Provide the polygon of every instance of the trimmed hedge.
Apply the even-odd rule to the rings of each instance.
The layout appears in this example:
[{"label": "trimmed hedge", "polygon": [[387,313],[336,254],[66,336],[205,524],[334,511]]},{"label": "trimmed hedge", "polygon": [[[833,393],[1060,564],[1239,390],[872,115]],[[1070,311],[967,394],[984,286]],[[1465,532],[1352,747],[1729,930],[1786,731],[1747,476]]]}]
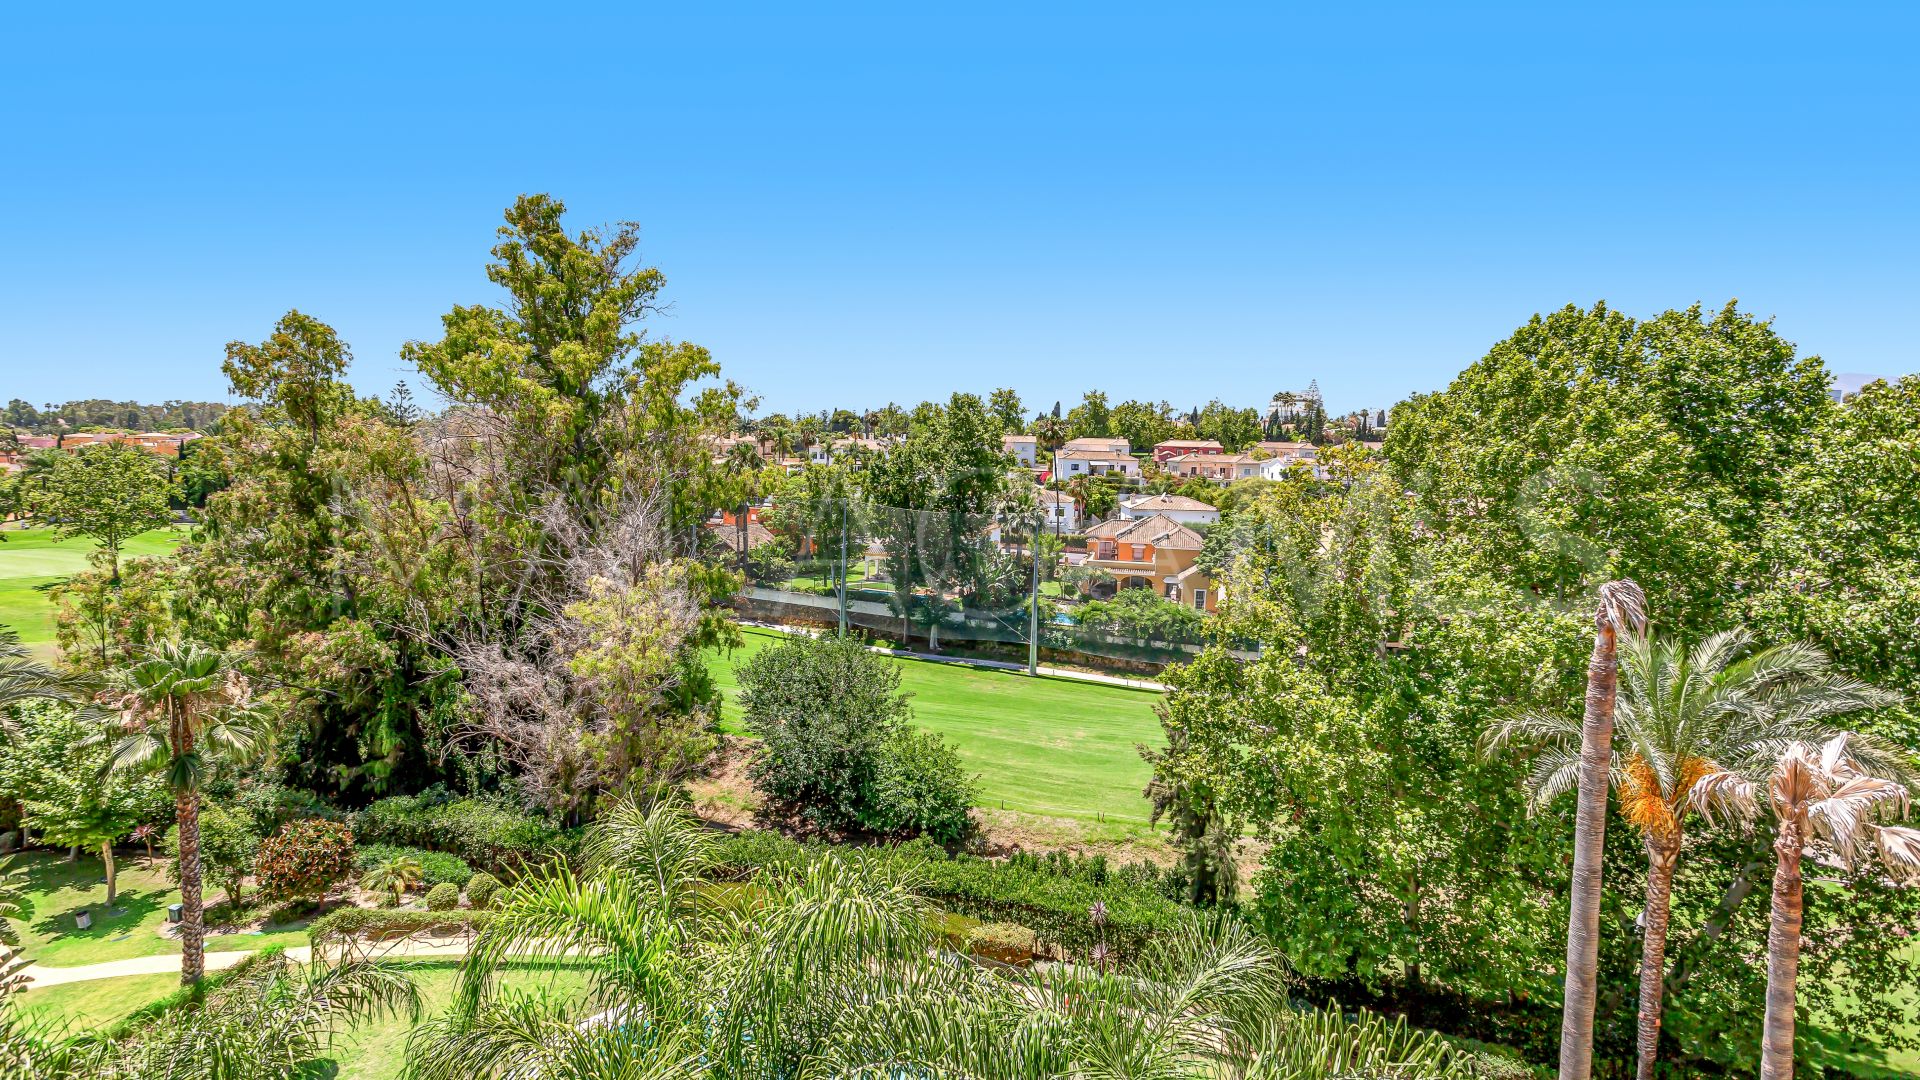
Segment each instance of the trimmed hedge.
[{"label": "trimmed hedge", "polygon": [[425,908],[430,912],[445,912],[458,908],[460,899],[460,888],[456,883],[444,882],[430,888],[424,899]]},{"label": "trimmed hedge", "polygon": [[483,872],[477,872],[466,882],[465,891],[472,908],[483,910],[491,906],[492,900],[502,886],[493,875]]},{"label": "trimmed hedge", "polygon": [[[1140,953],[1151,938],[1183,926],[1200,914],[1161,893],[1157,888],[1123,874],[1107,874],[1098,883],[1086,869],[1091,860],[1065,860],[1053,864],[1071,869],[1063,874],[1041,859],[1001,862],[964,855],[951,856],[923,839],[896,846],[864,849],[870,857],[897,859],[919,864],[923,895],[938,907],[988,923],[1011,922],[1034,930],[1038,946],[1054,945],[1073,955],[1087,955],[1101,939],[1101,931],[1093,925],[1088,911],[1096,901],[1107,905],[1105,936],[1111,958],[1121,962]],[[719,845],[718,860],[721,871],[739,879],[761,869],[791,869],[815,854],[832,849],[825,845],[797,842],[771,832],[749,830],[724,839]]]},{"label": "trimmed hedge", "polygon": [[366,843],[414,847],[455,854],[474,867],[494,872],[509,871],[558,855],[569,856],[579,847],[580,830],[560,830],[542,819],[504,805],[468,798],[456,798],[438,787],[416,796],[401,796],[378,800],[352,816],[356,836]]},{"label": "trimmed hedge", "polygon": [[1030,964],[1037,945],[1037,936],[1033,930],[1015,923],[988,923],[975,927],[967,934],[965,945],[969,954],[1011,965],[1022,966]]},{"label": "trimmed hedge", "polygon": [[435,931],[477,931],[492,919],[492,913],[456,909],[443,912],[410,910],[343,908],[331,912],[310,924],[307,929],[310,944],[317,950],[337,941],[355,938],[382,939]]},{"label": "trimmed hedge", "polygon": [[400,847],[382,844],[371,844],[360,847],[356,854],[356,870],[363,874],[385,864],[397,857],[412,857],[421,867],[421,883],[429,888],[443,884],[462,885],[474,874],[472,868],[460,857],[445,852],[409,847]]}]

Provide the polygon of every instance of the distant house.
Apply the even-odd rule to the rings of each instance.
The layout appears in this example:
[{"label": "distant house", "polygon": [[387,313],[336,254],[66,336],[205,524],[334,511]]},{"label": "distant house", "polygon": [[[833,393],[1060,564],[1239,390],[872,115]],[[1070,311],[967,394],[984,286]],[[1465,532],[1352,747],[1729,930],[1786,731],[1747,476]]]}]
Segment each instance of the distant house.
[{"label": "distant house", "polygon": [[1062,449],[1072,451],[1091,451],[1122,455],[1131,455],[1131,444],[1126,438],[1112,437],[1082,437],[1069,440],[1063,444]]},{"label": "distant house", "polygon": [[24,450],[41,450],[58,448],[59,440],[57,436],[29,436],[20,436],[18,440]]},{"label": "distant house", "polygon": [[1163,470],[1175,476],[1205,478],[1223,483],[1262,476],[1263,461],[1250,454],[1194,453],[1172,458],[1163,464]]},{"label": "distant house", "polygon": [[1147,588],[1166,598],[1208,612],[1215,611],[1219,592],[1211,578],[1194,565],[1204,542],[1199,533],[1162,513],[1142,519],[1113,518],[1087,529],[1088,554],[1084,565],[1100,568],[1114,577],[1116,589]]},{"label": "distant house", "polygon": [[1071,494],[1042,488],[1038,494],[1046,528],[1062,533],[1073,533],[1078,531],[1080,525],[1077,505]]},{"label": "distant house", "polygon": [[1175,458],[1190,455],[1221,454],[1225,452],[1222,444],[1214,440],[1169,440],[1154,445],[1153,454],[1155,461],[1163,464]]},{"label": "distant house", "polygon": [[1218,509],[1198,500],[1183,496],[1166,494],[1134,497],[1120,501],[1119,517],[1134,521],[1160,514],[1183,524],[1209,525],[1218,522],[1221,515]]},{"label": "distant house", "polygon": [[1032,469],[1038,462],[1037,440],[1035,436],[1010,434],[1001,436],[1002,452],[1014,457],[1021,465]]},{"label": "distant house", "polygon": [[1256,449],[1263,451],[1273,457],[1312,460],[1316,455],[1317,449],[1311,442],[1264,441],[1256,444]]},{"label": "distant house", "polygon": [[1117,474],[1136,478],[1140,475],[1139,462],[1128,454],[1091,450],[1063,450],[1055,455],[1056,474],[1059,479],[1069,480],[1079,476]]}]

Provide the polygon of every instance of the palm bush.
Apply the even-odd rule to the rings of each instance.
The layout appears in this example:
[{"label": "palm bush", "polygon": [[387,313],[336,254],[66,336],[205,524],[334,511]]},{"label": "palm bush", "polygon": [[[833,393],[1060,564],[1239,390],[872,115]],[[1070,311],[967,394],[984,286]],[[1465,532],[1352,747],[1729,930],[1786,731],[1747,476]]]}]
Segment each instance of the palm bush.
[{"label": "palm bush", "polygon": [[389,894],[392,904],[400,903],[406,892],[419,885],[422,879],[422,870],[420,862],[410,855],[398,855],[376,865],[360,878],[360,888],[373,893]]},{"label": "palm bush", "polygon": [[[1376,1018],[1296,1011],[1289,1005],[1282,962],[1270,948],[1237,926],[1183,927],[1158,938],[1125,971],[1099,971],[1063,964],[1046,971],[989,970],[941,950],[912,864],[855,850],[810,851],[741,882],[714,883],[705,876],[715,859],[705,832],[679,809],[624,806],[593,828],[585,872],[554,866],[528,875],[497,895],[494,913],[469,950],[451,1012],[416,1029],[408,1049],[410,1074],[424,1080],[466,1080],[474,1076],[771,1078],[800,1076],[897,1077],[1329,1077],[1359,1070],[1416,1078],[1461,1075],[1434,1038]],[[502,992],[495,974],[507,958],[587,968],[591,985],[582,1005]]]}]

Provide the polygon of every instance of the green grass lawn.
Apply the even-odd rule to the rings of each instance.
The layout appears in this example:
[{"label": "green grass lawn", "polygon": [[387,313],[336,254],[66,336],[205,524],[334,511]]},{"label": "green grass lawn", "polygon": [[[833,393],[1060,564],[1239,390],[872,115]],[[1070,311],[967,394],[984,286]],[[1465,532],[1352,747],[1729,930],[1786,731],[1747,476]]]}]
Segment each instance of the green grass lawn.
[{"label": "green grass lawn", "polygon": [[[64,855],[38,850],[17,857],[15,865],[24,871],[27,883],[22,918],[14,920],[22,933],[24,955],[48,967],[72,967],[134,957],[180,953],[179,941],[161,934],[167,906],[179,900],[178,890],[168,881],[164,857],[148,868],[143,855],[124,854],[119,858],[118,895],[112,913],[105,908],[104,868],[97,855],[85,854],[77,863],[67,863]],[[294,946],[307,944],[303,922],[260,933],[208,936],[207,951],[257,950],[275,944]],[[92,915],[91,929],[77,930],[73,915],[84,909]]]},{"label": "green grass lawn", "polygon": [[[1136,751],[1136,744],[1158,745],[1162,734],[1152,709],[1157,694],[1069,680],[912,660],[895,660],[902,670],[902,689],[910,694],[916,722],[953,740],[967,766],[978,773],[981,806],[1055,816],[1144,824],[1149,808],[1141,793],[1151,773]],[[728,698],[722,726],[735,733],[745,733],[737,704],[738,684],[733,668],[781,637],[776,632],[747,627],[745,649],[715,656],[711,671]]]},{"label": "green grass lawn", "polygon": [[[409,1017],[386,1018],[359,1027],[335,1039],[332,1055],[322,1059],[337,1065],[337,1073],[319,1073],[340,1080],[394,1080],[403,1072],[406,1041],[412,1028]],[[587,984],[584,972],[508,965],[500,984],[520,993],[577,997]],[[406,965],[421,996],[422,1020],[441,1014],[451,1001],[459,969],[458,964],[450,961],[420,962]]]},{"label": "green grass lawn", "polygon": [[[14,1000],[23,1013],[62,1026],[72,1036],[106,1027],[179,988],[177,973],[120,977],[29,990]],[[341,1033],[319,1063],[323,1068],[318,1074],[341,1080],[393,1080],[403,1071],[406,1042],[412,1028],[411,1016],[383,1017]],[[548,970],[510,964],[500,978],[501,985],[518,993],[555,994],[572,999],[586,988],[586,973],[564,969]],[[442,1014],[451,1001],[459,969],[454,961],[419,961],[404,965],[420,994],[422,1020]],[[324,1071],[329,1062],[335,1071]]]},{"label": "green grass lawn", "polygon": [[[12,627],[25,643],[44,653],[53,649],[54,632],[53,611],[46,590],[88,566],[88,557],[95,546],[92,541],[78,538],[61,541],[51,529],[0,529],[0,624]],[[169,529],[147,532],[130,540],[123,548],[123,558],[170,553],[186,534],[184,530]]]}]

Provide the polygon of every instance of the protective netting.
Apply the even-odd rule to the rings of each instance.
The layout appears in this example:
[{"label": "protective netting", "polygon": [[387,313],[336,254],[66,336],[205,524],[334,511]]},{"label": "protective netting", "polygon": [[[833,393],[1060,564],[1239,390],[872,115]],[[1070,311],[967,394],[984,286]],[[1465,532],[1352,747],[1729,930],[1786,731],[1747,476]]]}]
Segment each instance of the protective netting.
[{"label": "protective netting", "polygon": [[1109,599],[1124,586],[1161,588],[1152,577],[1119,578],[1083,567],[1087,550],[1082,539],[1017,514],[975,514],[909,510],[856,500],[785,501],[724,513],[709,527],[715,543],[740,564],[748,580],[735,604],[747,619],[788,625],[855,630],[914,649],[969,652],[1027,661],[1037,632],[1039,662],[1071,662],[1076,656],[1157,666],[1198,652],[1204,633],[1196,616],[1171,629],[1114,623],[1091,627],[1080,617],[1093,599]]}]

